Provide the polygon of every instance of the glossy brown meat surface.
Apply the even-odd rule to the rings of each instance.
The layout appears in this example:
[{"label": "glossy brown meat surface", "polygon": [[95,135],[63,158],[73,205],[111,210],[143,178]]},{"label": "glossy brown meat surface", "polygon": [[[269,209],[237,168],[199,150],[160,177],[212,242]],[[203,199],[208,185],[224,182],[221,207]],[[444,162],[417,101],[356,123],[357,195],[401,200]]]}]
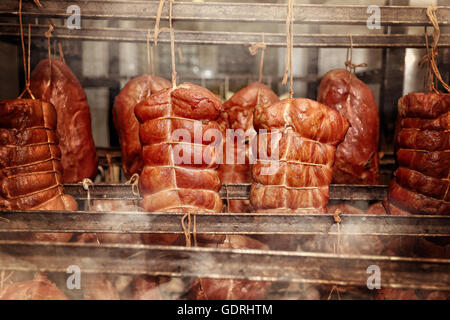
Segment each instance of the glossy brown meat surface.
[{"label": "glossy brown meat surface", "polygon": [[[233,129],[237,133],[239,129],[248,136],[243,136],[240,141],[232,135],[225,139],[224,148],[224,161],[219,167],[219,173],[222,184],[251,183],[251,172],[249,158],[249,147],[248,143],[251,134],[255,133],[253,125],[253,118],[254,108],[258,105],[269,105],[279,101],[278,97],[270,88],[260,82],[255,82],[235,93],[223,106],[225,111],[221,114],[219,121],[224,130]],[[227,211],[236,213],[241,212],[252,212],[252,207],[249,200],[227,200]],[[226,160],[227,152],[234,152],[233,158],[227,162]],[[244,161],[239,160],[244,158]]]},{"label": "glossy brown meat surface", "polygon": [[[63,181],[62,177],[61,154],[55,132],[56,126],[56,113],[54,108],[51,104],[40,100],[19,99],[0,101],[0,210],[77,210],[77,203],[71,196],[64,194]],[[73,234],[67,233],[51,234],[34,233],[25,235],[21,238],[28,240],[49,241],[69,241]]]},{"label": "glossy brown meat surface", "polygon": [[333,170],[333,179],[334,183],[343,184],[378,184],[379,159],[378,154],[379,130],[379,113],[374,96],[371,90],[351,72],[343,69],[339,69],[331,71],[324,76],[321,82],[318,93],[318,101],[332,108],[337,111],[347,119],[350,125],[344,140],[337,148],[336,153],[336,158]]},{"label": "glossy brown meat surface", "polygon": [[414,214],[450,215],[450,194],[449,190],[450,164],[450,121],[449,117],[450,105],[450,94],[422,93],[411,93],[401,98],[398,103],[399,115],[396,132],[397,162],[399,167],[395,173],[395,179],[390,183],[388,198],[390,203],[402,211]]},{"label": "glossy brown meat surface", "polygon": [[31,75],[31,88],[34,95],[41,100],[51,103],[55,107],[57,116],[57,132],[60,142],[60,147],[62,155],[61,160],[64,171],[63,178],[63,183],[74,183],[82,181],[85,178],[93,178],[97,172],[97,161],[96,150],[91,129],[91,119],[90,110],[84,90],[76,77],[65,63],[59,60],[51,59],[51,73],[48,59],[41,61],[35,68]]},{"label": "glossy brown meat surface", "polygon": [[[200,300],[255,300],[264,299],[270,286],[270,282],[254,281],[227,279],[210,279],[198,278],[191,287],[190,297],[191,299]],[[229,235],[226,238],[223,244],[208,244],[207,247],[213,247],[229,249],[251,249],[268,250],[268,247],[264,244],[258,241],[245,236]]]},{"label": "glossy brown meat surface", "polygon": [[[265,134],[258,130],[258,139],[262,139],[262,147],[258,144],[258,162],[252,166],[252,177],[253,181],[250,193],[250,200],[256,212],[303,213],[309,213],[326,212],[329,195],[329,186],[332,179],[334,158],[336,145],[343,139],[348,128],[348,123],[342,115],[327,106],[308,99],[287,99],[269,106],[256,107],[254,120],[255,130],[266,129],[273,131]],[[277,133],[280,137],[279,141],[275,141]],[[265,138],[268,143],[263,143]],[[263,150],[265,145],[268,150]]]},{"label": "glossy brown meat surface", "polygon": [[134,112],[135,106],[143,100],[148,98],[151,94],[167,88],[171,88],[171,83],[164,79],[156,76],[148,75],[142,75],[131,80],[126,84],[114,101],[113,114],[113,121],[119,137],[122,155],[122,167],[125,175],[128,179],[135,173],[141,174],[143,163],[141,153],[141,144],[139,138],[139,124]]},{"label": "glossy brown meat surface", "polygon": [[[186,83],[180,85],[173,89],[167,89],[157,92],[137,105],[134,111],[140,124],[140,139],[143,146],[142,150],[144,165],[139,183],[143,197],[142,206],[145,211],[170,212],[220,212],[222,208],[222,201],[218,192],[221,185],[217,169],[220,158],[218,152],[222,147],[222,134],[216,121],[222,108],[220,100],[212,93],[206,89],[195,85]],[[209,128],[220,135],[217,147],[210,145],[211,141],[205,138],[205,134]],[[177,132],[183,133],[181,137],[177,136]],[[200,141],[193,141],[196,135]]]}]

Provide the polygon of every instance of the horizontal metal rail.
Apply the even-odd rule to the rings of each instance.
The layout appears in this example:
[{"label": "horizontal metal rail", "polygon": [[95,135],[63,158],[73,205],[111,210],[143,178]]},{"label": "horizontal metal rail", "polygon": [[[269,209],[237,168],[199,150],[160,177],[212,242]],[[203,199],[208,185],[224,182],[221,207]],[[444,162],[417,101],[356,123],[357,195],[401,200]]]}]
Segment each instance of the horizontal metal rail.
[{"label": "horizontal metal rail", "polygon": [[[63,212],[21,211],[0,212],[0,233],[20,232],[105,233],[161,233],[184,234],[181,224],[184,213],[168,213],[118,212],[110,213],[61,211]],[[200,234],[224,234],[279,235],[283,234],[294,235],[334,235],[338,234],[337,226],[334,222],[333,215],[327,214],[261,214],[239,213],[228,214],[224,213],[210,214],[197,213],[196,218],[196,232]],[[389,236],[413,236],[450,237],[450,216],[414,216],[362,215],[342,214],[341,218],[340,235]]]},{"label": "horizontal metal rail", "polygon": [[403,288],[431,290],[450,290],[450,260],[357,255],[342,255],[322,253],[291,252],[242,249],[195,248],[139,245],[104,245],[67,243],[63,244],[49,243],[31,243],[12,241],[0,241],[0,269],[6,270],[50,272],[65,272],[70,265],[79,265],[82,274],[96,273],[138,275],[145,274],[159,276],[182,277],[200,277],[220,279],[238,279],[260,281],[283,281],[307,283],[366,286],[369,275],[367,272],[368,266],[377,265],[381,271],[382,287]]},{"label": "horizontal metal rail", "polygon": [[[56,39],[75,40],[102,41],[139,42],[145,42],[149,31],[145,29],[119,28],[86,28],[71,30],[64,27],[56,27],[51,36]],[[205,31],[187,31],[175,30],[174,35],[175,43],[189,45],[248,45],[261,42],[261,33]],[[372,35],[356,34],[352,35],[353,47],[358,48],[420,48],[425,47],[425,35],[393,34],[378,34]],[[350,46],[350,39],[349,35],[331,34],[294,34],[293,47],[346,48]],[[281,33],[265,33],[265,44],[270,47],[286,47],[286,35]],[[18,24],[0,24],[0,37],[20,37]],[[45,38],[45,34],[48,30],[48,25],[38,25],[32,24],[31,38]],[[450,47],[450,34],[441,34],[439,47]],[[170,43],[170,35],[168,31],[162,31],[157,40],[161,43]],[[428,41],[432,41],[431,34]]]},{"label": "horizontal metal rail", "polygon": [[[31,2],[23,2],[23,15],[31,17],[46,17],[65,18],[71,15],[65,12],[70,5],[78,5],[80,9],[82,18],[95,19],[114,19],[147,20],[156,18],[159,1],[133,1],[77,0],[58,1],[53,0],[41,0],[43,8],[39,9]],[[173,6],[173,16],[175,21],[259,22],[284,23],[287,15],[287,4],[247,3],[223,3],[175,2]],[[294,6],[294,22],[298,24],[342,24],[365,25],[372,12],[368,12],[368,5],[325,5],[303,4]],[[380,6],[381,25],[431,25],[426,15],[426,7],[400,6]],[[18,15],[18,0],[1,0],[0,5],[0,16]],[[437,18],[441,25],[450,25],[450,6],[441,7],[437,11]],[[166,2],[161,15],[161,20],[168,20],[168,3]]]},{"label": "horizontal metal rail", "polygon": [[[387,196],[387,185],[331,185],[330,187],[330,200],[361,200],[365,201],[382,200]],[[93,200],[138,200],[137,196],[133,194],[132,186],[128,184],[96,184],[89,188],[89,197]],[[244,200],[249,198],[251,184],[228,184],[222,186],[219,193],[222,199],[227,199]],[[83,188],[82,184],[64,184],[65,192],[80,200],[87,200],[88,196],[87,191]]]}]

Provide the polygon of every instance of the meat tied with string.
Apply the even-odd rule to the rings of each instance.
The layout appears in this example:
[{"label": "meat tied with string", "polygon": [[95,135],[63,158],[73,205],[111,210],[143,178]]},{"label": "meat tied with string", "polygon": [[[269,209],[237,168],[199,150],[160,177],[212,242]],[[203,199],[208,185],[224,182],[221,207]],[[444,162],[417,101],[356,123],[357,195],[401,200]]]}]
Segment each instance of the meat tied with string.
[{"label": "meat tied with string", "polygon": [[132,175],[136,173],[140,174],[143,166],[143,160],[141,154],[141,144],[139,138],[139,124],[134,113],[134,109],[137,104],[148,97],[153,93],[171,87],[171,83],[163,78],[146,74],[135,78],[129,81],[120,92],[118,96],[115,98],[113,110],[113,118],[114,124],[118,133],[121,148],[122,160],[122,166],[125,176],[129,179]]},{"label": "meat tied with string", "polygon": [[[325,213],[329,197],[329,188],[332,178],[336,146],[344,137],[349,126],[345,118],[338,112],[324,105],[310,99],[286,99],[269,106],[255,107],[254,124],[256,130],[265,129],[269,131],[265,134],[259,133],[258,138],[262,143],[258,143],[258,162],[252,166],[252,185],[250,193],[250,200],[256,212],[305,213]],[[276,139],[277,135],[281,136],[277,143]]]},{"label": "meat tied with string", "polygon": [[[255,82],[235,93],[223,106],[224,111],[221,115],[219,122],[224,131],[224,136],[226,136],[225,129],[233,129],[237,134],[239,129],[245,135],[238,139],[233,136],[227,137],[224,144],[224,162],[220,165],[219,170],[220,178],[223,184],[242,183],[251,183],[251,175],[249,157],[249,139],[256,133],[253,127],[253,114],[254,108],[258,105],[269,105],[279,101],[278,97],[270,88],[259,82]],[[249,200],[228,200],[228,212],[251,212],[252,208]],[[235,152],[230,162],[226,161],[229,152]]]},{"label": "meat tied with string", "polygon": [[422,93],[411,93],[399,99],[398,108],[399,115],[396,134],[397,154],[397,160],[399,167],[395,172],[395,177],[389,187],[388,199],[390,203],[400,209],[411,213],[418,214],[450,215],[450,194],[449,190],[450,166],[450,94]]},{"label": "meat tied with string", "polygon": [[378,108],[373,93],[368,87],[351,72],[344,69],[339,69],[328,72],[323,78],[319,87],[318,94],[318,101],[330,107],[339,112],[346,118],[350,125],[343,142],[339,144],[336,150],[335,161],[333,168],[333,179],[334,183],[343,184],[378,184],[379,159],[378,154],[379,130],[379,115]]},{"label": "meat tied with string", "polygon": [[33,93],[37,98],[50,103],[55,107],[57,116],[57,126],[56,130],[60,141],[61,157],[61,161],[63,169],[63,183],[74,183],[82,181],[85,178],[90,178],[95,177],[97,170],[97,161],[96,150],[91,129],[91,121],[90,110],[85,93],[76,77],[64,62],[56,59],[52,59],[50,68],[50,60],[46,59],[39,62],[31,74],[31,88]]},{"label": "meat tied with string", "polygon": [[[212,279],[200,278],[195,280],[191,288],[189,295],[191,299],[200,300],[257,300],[264,299],[271,285],[271,282],[228,279]],[[206,247],[213,247],[225,249],[249,249],[268,250],[268,247],[264,244],[251,238],[244,236],[232,235],[228,235],[223,244],[207,244]]]},{"label": "meat tied with string", "polygon": [[[221,184],[217,169],[220,159],[217,150],[222,147],[221,142],[218,147],[211,145],[212,140],[203,139],[203,135],[211,128],[223,138],[216,120],[222,108],[220,100],[212,93],[206,89],[186,82],[174,88],[159,91],[137,105],[135,109],[135,113],[140,123],[140,139],[143,146],[142,150],[144,165],[139,183],[141,192],[143,196],[142,206],[146,211],[169,212],[219,212],[222,208],[222,201],[219,195]],[[194,138],[199,135],[199,141],[194,142]],[[196,125],[200,132],[194,132]],[[177,137],[177,132],[183,135]]]},{"label": "meat tied with string", "polygon": [[[207,89],[192,84],[186,83],[173,88],[163,90],[153,94],[135,107],[135,113],[140,125],[140,138],[144,165],[139,181],[140,191],[143,197],[141,205],[145,211],[154,212],[182,212],[187,213],[208,212],[212,213],[222,211],[222,201],[219,195],[221,184],[217,168],[220,161],[220,151],[222,147],[222,136],[219,126],[216,121],[220,113],[222,106],[221,101]],[[147,235],[142,237],[145,243],[171,244],[178,240],[178,235]],[[216,137],[205,137],[212,132]],[[213,236],[208,240],[220,241]]]},{"label": "meat tied with string", "polygon": [[[64,193],[61,160],[61,154],[56,133],[56,111],[51,104],[40,100],[22,99],[4,100],[0,102],[0,210],[77,210],[77,204],[72,197]],[[34,240],[67,241],[71,239],[71,234],[34,234],[29,236]]]}]

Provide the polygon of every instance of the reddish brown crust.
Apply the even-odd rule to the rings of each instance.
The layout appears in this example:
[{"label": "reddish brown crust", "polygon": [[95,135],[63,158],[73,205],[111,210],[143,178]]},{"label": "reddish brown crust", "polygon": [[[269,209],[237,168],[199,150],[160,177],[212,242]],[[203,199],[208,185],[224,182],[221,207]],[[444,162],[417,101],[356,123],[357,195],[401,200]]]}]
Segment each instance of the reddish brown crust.
[{"label": "reddish brown crust", "polygon": [[84,90],[76,77],[65,63],[56,59],[52,59],[51,64],[51,76],[50,74],[49,59],[41,61],[35,68],[31,75],[31,88],[35,96],[40,99],[49,102],[55,106],[57,117],[57,133],[60,138],[60,147],[62,155],[62,165],[64,169],[64,173],[63,178],[65,183],[73,183],[81,181],[85,178],[91,178],[95,176],[97,172],[97,163],[96,150],[91,130],[91,121],[90,110]]},{"label": "reddish brown crust", "polygon": [[[321,213],[326,211],[329,195],[329,187],[332,177],[332,166],[334,162],[335,145],[343,139],[348,128],[348,122],[337,112],[326,106],[314,101],[306,99],[287,99],[269,106],[256,107],[254,120],[256,129],[277,129],[280,134],[281,138],[278,144],[278,157],[276,157],[276,150],[268,150],[268,156],[273,162],[264,161],[259,155],[258,162],[252,166],[252,173],[253,181],[250,193],[250,200],[256,212],[295,213]],[[273,133],[266,134],[259,132],[258,139],[262,139],[267,135],[269,143],[273,137]],[[265,150],[259,148],[258,153],[266,154]],[[272,167],[272,171],[261,171]]]},{"label": "reddish brown crust", "polygon": [[400,209],[405,210],[413,214],[445,215],[450,215],[450,203],[435,199],[412,191],[402,187],[394,179],[391,183],[389,187],[388,200],[393,204],[399,207]]},{"label": "reddish brown crust", "polygon": [[346,118],[350,125],[344,140],[337,148],[336,153],[336,160],[333,168],[334,172],[334,182],[345,184],[378,184],[378,178],[379,163],[378,152],[379,130],[379,112],[372,91],[352,73],[343,69],[331,71],[324,76],[321,82],[318,93],[318,101],[338,111]]},{"label": "reddish brown crust", "polygon": [[[258,105],[269,105],[279,101],[278,97],[270,88],[263,84],[258,82],[254,82],[237,92],[227,101],[223,104],[224,110],[219,119],[224,131],[227,129],[241,130],[245,133],[249,133],[254,132],[253,119],[254,108]],[[251,176],[249,160],[249,149],[247,144],[239,148],[236,140],[230,142],[225,141],[224,146],[224,164],[220,165],[219,170],[220,178],[223,184],[240,183],[251,183]],[[252,212],[252,207],[249,200],[227,200],[227,212]],[[227,153],[227,145],[234,147],[231,149],[234,153],[235,162],[242,156],[245,161],[241,164],[227,164],[225,160]]]},{"label": "reddish brown crust", "polygon": [[122,157],[122,166],[125,175],[128,179],[135,173],[140,174],[143,166],[141,152],[141,144],[139,140],[139,124],[134,113],[134,108],[138,103],[147,98],[152,94],[161,90],[171,87],[171,83],[164,79],[156,76],[146,75],[142,75],[131,80],[126,84],[114,101],[113,114],[113,120],[118,134],[121,147]]},{"label": "reddish brown crust", "polygon": [[[191,139],[183,142],[171,140],[175,128],[186,129],[188,133],[193,133],[193,120],[199,120],[202,136],[205,130],[218,127],[214,120],[218,118],[221,108],[221,102],[216,96],[204,88],[191,84],[183,84],[173,89],[168,89],[157,92],[141,102],[135,108],[135,113],[140,125],[140,135],[143,146],[143,154],[144,165],[140,181],[140,186],[143,196],[142,207],[145,211],[168,212],[220,212],[222,207],[222,201],[218,193],[221,184],[217,170],[219,155],[213,147],[207,145],[210,141],[204,141],[194,146]],[[182,146],[182,154],[190,160],[191,164],[186,163],[184,158],[182,163],[175,163],[174,157],[176,152],[174,146]],[[200,150],[202,151],[201,163],[194,164]],[[210,155],[210,160],[205,159],[205,154]],[[151,122],[162,125],[150,126]],[[170,237],[170,240],[176,241],[175,237]]]}]

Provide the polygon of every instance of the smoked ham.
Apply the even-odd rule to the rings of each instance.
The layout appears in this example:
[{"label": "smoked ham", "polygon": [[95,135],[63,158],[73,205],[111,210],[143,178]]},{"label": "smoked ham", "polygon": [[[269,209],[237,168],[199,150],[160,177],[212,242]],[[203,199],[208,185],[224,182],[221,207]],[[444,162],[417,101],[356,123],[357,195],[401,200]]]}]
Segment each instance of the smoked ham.
[{"label": "smoked ham", "polygon": [[52,59],[50,68],[50,61],[47,59],[41,61],[35,68],[31,74],[31,88],[34,95],[41,100],[51,103],[56,108],[57,122],[56,131],[59,137],[61,153],[61,161],[63,169],[63,183],[76,183],[81,181],[85,178],[94,178],[97,172],[97,161],[96,150],[91,129],[91,119],[90,110],[85,93],[78,80],[67,65],[62,61],[56,59]]},{"label": "smoked ham", "polygon": [[[143,146],[142,151],[144,165],[139,183],[141,192],[143,196],[142,206],[145,211],[156,212],[220,212],[222,208],[222,201],[218,193],[221,186],[217,168],[220,161],[220,152],[222,145],[222,134],[216,121],[222,108],[220,100],[212,93],[206,89],[186,82],[174,88],[159,91],[137,105],[134,111],[140,124],[140,139]],[[212,138],[207,136],[208,131],[218,136]]]},{"label": "smoked ham", "polygon": [[135,173],[140,174],[142,170],[143,162],[141,151],[142,147],[139,138],[139,124],[134,113],[134,109],[137,104],[148,97],[155,92],[171,87],[171,83],[164,79],[156,76],[148,75],[143,75],[133,79],[128,82],[115,99],[113,110],[113,118],[114,124],[118,133],[121,148],[122,160],[122,167],[127,180]]},{"label": "smoked ham", "polygon": [[318,101],[332,108],[337,111],[347,119],[350,125],[343,142],[339,144],[336,150],[336,159],[333,168],[333,182],[339,184],[378,184],[379,159],[378,154],[379,130],[379,111],[372,91],[352,73],[344,69],[332,70],[324,76],[321,82],[318,93]]},{"label": "smoked ham", "polygon": [[[251,183],[251,174],[249,156],[248,140],[256,133],[253,127],[253,114],[254,108],[258,105],[269,105],[279,101],[278,97],[270,88],[259,82],[255,82],[235,93],[223,106],[224,111],[221,115],[219,121],[225,131],[228,129],[233,129],[236,135],[239,129],[245,135],[235,139],[234,135],[230,135],[225,139],[224,148],[224,160],[219,169],[220,178],[223,184]],[[249,200],[228,200],[228,212],[251,212],[252,207]],[[229,164],[226,160],[227,152],[234,152],[234,155]],[[239,163],[238,159],[245,159]]]},{"label": "smoked ham", "polygon": [[[256,212],[303,213],[325,213],[329,195],[329,188],[332,178],[336,145],[343,139],[348,128],[348,123],[341,114],[322,104],[308,99],[286,99],[269,106],[259,106],[255,108],[254,125],[258,133],[258,140],[257,163],[252,166],[252,177],[253,181],[250,193],[250,200]],[[262,129],[269,130],[263,134]]]},{"label": "smoked ham", "polygon": [[[77,203],[72,197],[64,193],[61,160],[61,155],[56,134],[56,111],[51,104],[40,100],[22,99],[6,100],[0,102],[0,210],[77,210]],[[48,234],[40,233],[20,235],[23,239],[43,241],[69,241],[72,236],[71,233]]]},{"label": "smoked ham", "polygon": [[390,213],[400,213],[442,215],[450,215],[450,195],[449,188],[450,166],[450,112],[450,94],[424,93],[411,93],[399,99],[398,106],[398,117],[396,134],[397,160],[399,167],[395,172],[395,177],[389,186],[388,199],[391,207],[392,205],[400,209]]}]

